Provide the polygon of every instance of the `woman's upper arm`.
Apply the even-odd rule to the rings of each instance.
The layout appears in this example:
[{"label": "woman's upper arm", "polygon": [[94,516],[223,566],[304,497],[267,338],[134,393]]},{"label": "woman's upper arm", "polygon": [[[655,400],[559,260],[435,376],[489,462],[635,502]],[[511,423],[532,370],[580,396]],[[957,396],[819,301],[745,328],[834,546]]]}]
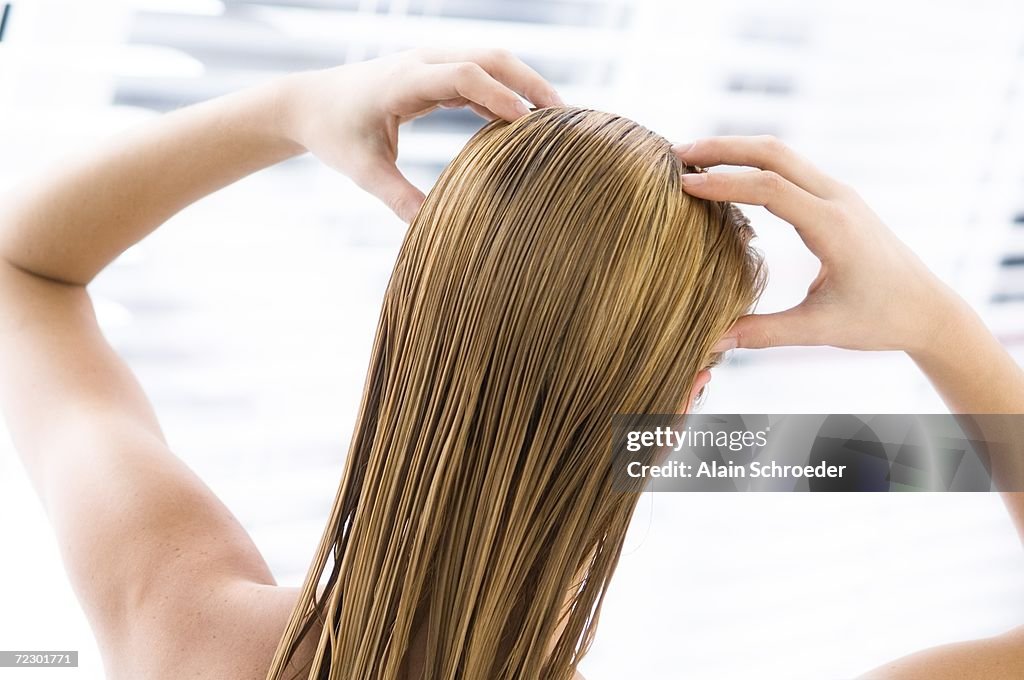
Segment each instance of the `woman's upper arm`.
[{"label": "woman's upper arm", "polygon": [[0,402],[10,434],[54,527],[69,577],[99,637],[116,632],[153,605],[172,616],[168,601],[188,606],[189,591],[218,580],[245,579],[270,584],[272,576],[244,529],[202,481],[169,450],[153,410],[135,376],[105,340],[99,328],[86,289],[37,277],[0,260]]}]

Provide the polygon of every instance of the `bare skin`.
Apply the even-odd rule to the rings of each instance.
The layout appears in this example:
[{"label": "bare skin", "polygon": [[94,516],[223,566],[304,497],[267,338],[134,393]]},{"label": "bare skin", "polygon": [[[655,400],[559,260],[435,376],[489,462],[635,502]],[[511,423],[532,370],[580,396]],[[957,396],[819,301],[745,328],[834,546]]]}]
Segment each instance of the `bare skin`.
[{"label": "bare skin", "polygon": [[[416,51],[366,63],[297,75],[173,113],[99,151],[68,163],[12,194],[0,206],[0,402],[16,447],[54,527],[69,577],[96,635],[109,677],[263,679],[296,599],[297,589],[277,586],[261,555],[234,516],[169,448],[152,407],[130,369],[103,339],[86,286],[118,255],[189,204],[257,170],[308,150],[376,196],[407,220],[424,198],[395,168],[398,125],[441,106],[468,106],[487,118],[514,119],[527,112],[518,94],[539,107],[562,104],[549,84],[508,53],[484,50],[467,52]],[[853,194],[770,141],[740,138],[702,141],[684,154],[687,162],[707,166],[726,161],[775,170],[745,179],[713,175],[690,193],[765,205],[793,223],[826,265],[805,311],[739,321],[731,346],[754,347],[782,344],[830,344],[860,349],[907,350],[956,411],[1019,412],[1024,404],[1024,378],[977,318],[918,263]],[[1017,663],[1002,650],[1019,647],[1016,637],[1005,642],[937,652],[939,661],[965,653],[966,665],[989,658],[995,666]],[[931,660],[908,659],[872,679],[921,678]],[[873,298],[852,295],[865,281],[884,290]],[[702,372],[693,391],[699,391],[711,375]],[[944,339],[939,348],[924,341],[937,334]],[[931,310],[917,319],[906,310]]]},{"label": "bare skin", "polygon": [[[755,168],[747,172],[683,175],[684,189],[694,196],[763,206],[792,225],[806,245],[821,262],[821,269],[801,304],[777,314],[751,315],[741,318],[719,344],[719,349],[772,347],[788,345],[828,345],[859,350],[905,350],[929,379],[953,414],[1024,414],[1024,373],[961,297],[938,280],[851,189],[829,177],[771,137],[705,139],[675,148],[678,155],[689,164],[708,167],[724,164]],[[863,676],[865,680],[1007,680],[1024,677],[1024,626],[993,638],[952,644],[901,658]],[[1003,493],[1004,502],[1024,539],[1024,493]],[[1024,460],[1011,460],[1001,476],[1020,481]]]},{"label": "bare skin", "polygon": [[403,218],[413,215],[424,197],[395,167],[398,124],[442,106],[469,106],[487,118],[514,119],[529,112],[519,95],[542,107],[561,103],[551,86],[519,60],[499,50],[454,53],[420,51],[356,65],[287,77],[263,86],[175,112],[101,150],[68,163],[7,197],[0,219],[0,401],[16,447],[54,527],[69,577],[94,631],[110,678],[194,678],[263,680],[298,593],[276,585],[261,555],[235,517],[169,448],[152,407],[133,374],[100,333],[86,285],[118,255],[190,203],[253,172],[309,150],[382,199]]}]

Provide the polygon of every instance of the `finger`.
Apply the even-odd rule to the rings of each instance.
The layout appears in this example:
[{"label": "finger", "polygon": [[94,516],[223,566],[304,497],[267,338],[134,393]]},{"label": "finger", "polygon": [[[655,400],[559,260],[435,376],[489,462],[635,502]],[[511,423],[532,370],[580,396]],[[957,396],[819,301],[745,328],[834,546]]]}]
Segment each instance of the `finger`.
[{"label": "finger", "polygon": [[425,198],[424,194],[407,180],[393,163],[382,160],[364,168],[352,177],[360,187],[377,197],[382,201],[405,222],[411,222]]},{"label": "finger", "polygon": [[773,136],[723,136],[699,140],[689,145],[679,145],[672,147],[679,158],[688,164],[703,167],[710,167],[725,164],[729,165],[748,166],[775,172],[810,193],[822,198],[831,198],[839,193],[840,184]]},{"label": "finger", "polygon": [[470,102],[463,97],[459,97],[452,99],[443,101],[438,104],[440,107],[449,109],[466,107],[470,109],[478,115],[488,121],[493,121],[496,117],[493,113],[474,103]]},{"label": "finger", "polygon": [[828,247],[826,229],[833,216],[834,208],[832,204],[807,192],[773,171],[754,170],[741,172],[687,173],[682,175],[683,188],[688,194],[708,200],[723,201],[763,206],[777,216],[793,225],[807,246],[816,254],[820,255]]},{"label": "finger", "polygon": [[489,122],[497,119],[497,116],[496,116],[488,110],[474,103],[471,103],[467,106],[474,112],[485,120]]},{"label": "finger", "polygon": [[511,121],[529,113],[529,109],[516,93],[496,80],[479,65],[471,61],[429,66],[424,78],[417,80],[418,96],[425,101],[441,101],[461,97],[486,109],[498,117]]},{"label": "finger", "polygon": [[565,105],[555,88],[537,72],[509,51],[498,49],[475,49],[451,51],[444,50],[428,51],[424,58],[428,63],[451,62],[469,62],[478,64],[494,78],[539,107],[561,106]]},{"label": "finger", "polygon": [[469,60],[479,64],[494,78],[523,96],[538,107],[566,106],[553,86],[532,68],[508,51],[502,50],[481,50],[469,53]]},{"label": "finger", "polygon": [[716,345],[713,352],[721,352],[736,348],[744,348],[757,349],[786,346],[806,346],[826,344],[821,336],[820,328],[813,315],[803,306],[799,305],[785,311],[767,314],[752,314],[741,317]]},{"label": "finger", "polygon": [[493,121],[498,117],[481,107],[479,103],[474,103],[465,97],[457,97],[457,98],[439,102],[442,109],[460,109],[464,108],[468,109],[481,118],[486,121]]}]

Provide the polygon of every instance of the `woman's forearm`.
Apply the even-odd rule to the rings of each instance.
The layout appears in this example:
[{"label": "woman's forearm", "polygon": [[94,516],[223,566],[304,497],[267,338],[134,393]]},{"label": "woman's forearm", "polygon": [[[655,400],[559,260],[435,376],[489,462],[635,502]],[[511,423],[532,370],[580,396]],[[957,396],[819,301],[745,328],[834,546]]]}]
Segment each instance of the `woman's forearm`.
[{"label": "woman's forearm", "polygon": [[936,305],[934,312],[942,318],[933,337],[924,338],[920,347],[908,349],[908,354],[925,374],[953,413],[968,414],[1024,414],[1024,372],[987,328],[975,312],[959,296],[949,295],[941,305]]},{"label": "woman's forearm", "polygon": [[255,171],[307,150],[381,199],[406,221],[412,219],[424,197],[421,191],[403,177],[396,165],[398,126],[442,106],[469,106],[486,118],[514,120],[529,111],[516,92],[524,93],[537,107],[560,105],[558,95],[536,72],[506,52],[488,50],[421,50],[398,53],[373,61],[290,75],[260,86],[174,112],[19,189],[0,204],[0,258],[24,270],[57,281],[83,286],[116,257],[188,204]]},{"label": "woman's forearm", "polygon": [[936,389],[967,435],[978,442],[979,454],[983,455],[996,488],[1003,491],[1003,500],[1016,525],[1020,538],[1024,540],[1024,410],[1024,372],[987,328],[975,312],[958,296],[951,294],[933,310],[943,320],[935,326],[935,336],[908,353]]},{"label": "woman's forearm", "polygon": [[287,136],[288,114],[284,78],[270,83],[176,111],[108,143],[105,147],[71,160],[12,192],[0,208],[0,256],[15,266],[40,276],[75,285],[86,285],[117,256],[190,203],[253,172],[303,152],[303,148]]}]

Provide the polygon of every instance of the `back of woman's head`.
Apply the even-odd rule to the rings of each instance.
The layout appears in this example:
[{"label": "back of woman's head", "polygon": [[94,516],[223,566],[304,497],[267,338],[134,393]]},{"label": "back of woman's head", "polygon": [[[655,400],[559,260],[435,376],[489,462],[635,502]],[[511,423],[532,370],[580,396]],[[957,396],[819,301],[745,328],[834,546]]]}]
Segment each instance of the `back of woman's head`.
[{"label": "back of woman's head", "polygon": [[613,492],[609,426],[615,413],[672,413],[682,407],[698,372],[713,361],[712,347],[734,320],[752,305],[760,285],[760,264],[747,245],[752,231],[734,207],[688,197],[681,189],[682,166],[664,139],[623,117],[577,108],[541,109],[512,123],[494,122],[480,130],[446,169],[410,227],[386,292],[360,413],[334,512],[270,674],[273,678],[321,621],[320,650],[308,678],[391,679],[404,674],[414,634],[421,632],[422,677],[437,680],[567,678],[590,641],[603,594],[614,569],[637,495]]}]

